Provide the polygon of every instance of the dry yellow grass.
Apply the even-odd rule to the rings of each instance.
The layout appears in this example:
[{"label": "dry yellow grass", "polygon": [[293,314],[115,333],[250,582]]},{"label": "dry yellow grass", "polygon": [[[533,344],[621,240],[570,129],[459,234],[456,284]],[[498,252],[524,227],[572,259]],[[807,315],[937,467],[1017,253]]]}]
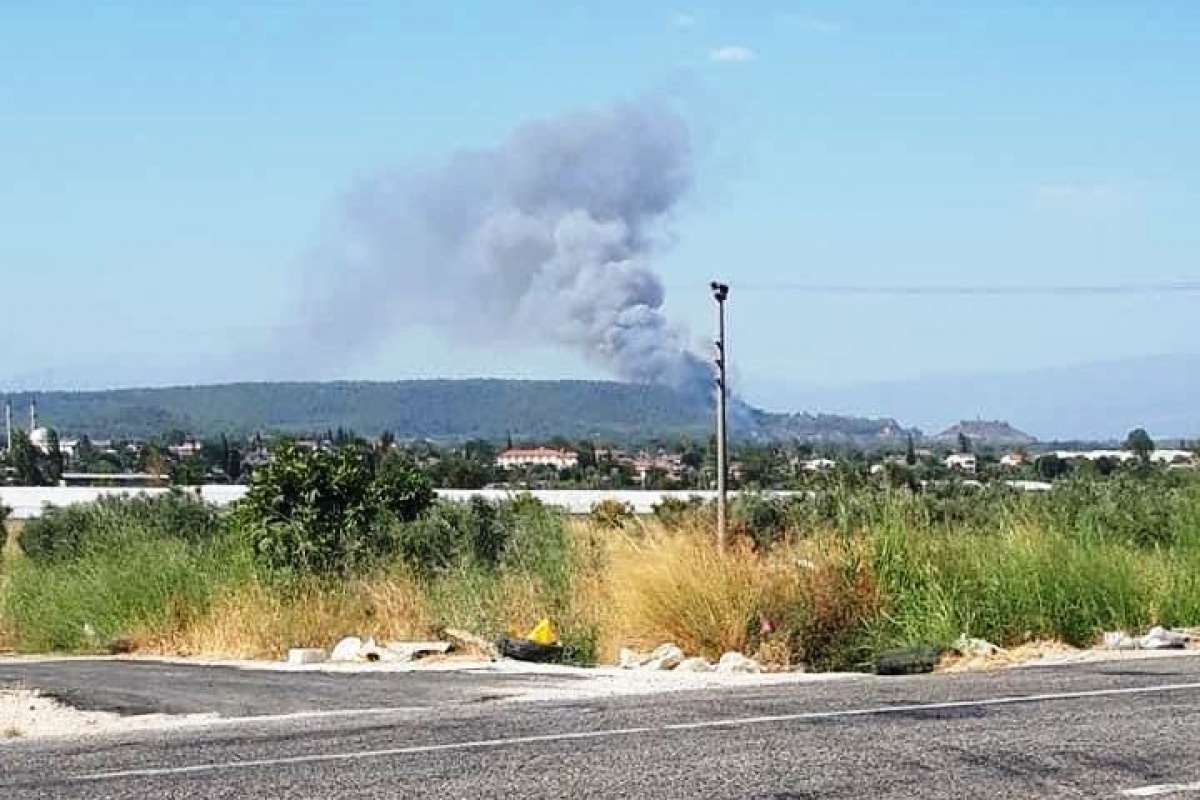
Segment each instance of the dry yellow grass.
[{"label": "dry yellow grass", "polygon": [[0,537],[0,558],[0,562],[4,559],[16,556],[19,552],[18,538],[23,525],[23,521],[10,519],[3,522],[2,528],[4,535]]},{"label": "dry yellow grass", "polygon": [[644,524],[615,538],[604,575],[604,591],[599,594],[608,611],[601,616],[603,634],[601,652],[610,657],[620,645],[648,648],[671,641],[689,653],[715,658],[727,651],[753,652],[773,666],[788,667],[801,660],[818,659],[849,642],[878,611],[881,599],[866,560],[858,548],[830,536],[778,547],[769,556],[756,553],[743,541],[720,553],[710,532],[669,532],[654,523]]},{"label": "dry yellow grass", "polygon": [[215,602],[207,614],[187,622],[167,637],[134,637],[138,650],[184,655],[198,655],[243,658],[280,658],[291,647],[329,647],[344,635],[373,636],[381,641],[427,637],[432,633],[429,607],[419,585],[405,573],[393,572],[340,585],[318,584],[283,590],[255,582],[243,585]]}]

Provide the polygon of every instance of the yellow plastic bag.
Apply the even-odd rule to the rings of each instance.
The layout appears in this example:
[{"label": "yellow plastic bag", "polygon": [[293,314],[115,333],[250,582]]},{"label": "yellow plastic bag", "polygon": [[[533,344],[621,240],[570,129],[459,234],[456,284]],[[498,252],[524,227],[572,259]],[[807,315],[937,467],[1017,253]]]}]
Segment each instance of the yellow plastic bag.
[{"label": "yellow plastic bag", "polygon": [[525,638],[536,643],[544,645],[551,645],[557,643],[557,637],[555,632],[550,623],[549,619],[543,618],[538,623],[529,633]]}]

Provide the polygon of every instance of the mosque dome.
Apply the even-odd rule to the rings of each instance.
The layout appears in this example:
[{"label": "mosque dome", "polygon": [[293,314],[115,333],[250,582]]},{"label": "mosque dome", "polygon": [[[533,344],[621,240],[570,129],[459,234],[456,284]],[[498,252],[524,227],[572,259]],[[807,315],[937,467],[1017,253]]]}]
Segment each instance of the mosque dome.
[{"label": "mosque dome", "polygon": [[51,429],[44,427],[38,427],[32,431],[29,438],[32,445],[37,449],[43,453],[47,453],[49,450],[51,435]]}]

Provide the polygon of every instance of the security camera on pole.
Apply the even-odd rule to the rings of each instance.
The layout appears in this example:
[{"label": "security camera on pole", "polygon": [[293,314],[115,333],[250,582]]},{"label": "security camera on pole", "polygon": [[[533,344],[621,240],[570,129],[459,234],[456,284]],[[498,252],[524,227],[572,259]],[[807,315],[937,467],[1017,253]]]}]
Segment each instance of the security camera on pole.
[{"label": "security camera on pole", "polygon": [[717,533],[718,547],[722,552],[725,548],[727,537],[726,517],[727,513],[727,450],[726,417],[727,385],[726,379],[727,365],[727,353],[725,331],[725,304],[729,291],[728,285],[714,281],[709,284],[717,303],[718,319],[718,334],[715,342],[716,392],[717,499]]}]

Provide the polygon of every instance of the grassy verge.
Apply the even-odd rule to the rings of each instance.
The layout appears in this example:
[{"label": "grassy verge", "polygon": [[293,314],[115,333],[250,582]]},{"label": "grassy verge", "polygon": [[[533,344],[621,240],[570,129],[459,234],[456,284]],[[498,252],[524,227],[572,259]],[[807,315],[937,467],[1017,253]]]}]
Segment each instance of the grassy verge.
[{"label": "grassy verge", "polygon": [[[450,625],[486,635],[524,632],[543,616],[551,618],[578,661],[612,660],[621,646],[651,646],[672,640],[689,653],[716,657],[728,650],[746,651],[780,667],[802,662],[817,668],[862,668],[884,649],[915,644],[947,645],[964,633],[1008,646],[1046,638],[1087,646],[1105,630],[1200,624],[1200,483],[1174,482],[1070,487],[1050,498],[1008,495],[937,498],[894,492],[816,498],[803,507],[748,506],[738,518],[744,533],[726,553],[716,551],[706,509],[686,510],[666,520],[569,520],[528,502],[497,508],[436,508],[398,533],[396,553],[351,576],[279,578],[256,570],[251,547],[228,522],[174,509],[174,527],[158,524],[154,508],[114,509],[54,522],[33,537],[43,556],[6,558],[0,585],[0,645],[28,651],[101,651],[117,641],[154,652],[276,658],[291,646],[328,646],[343,635],[373,636],[382,640],[429,636]],[[63,540],[54,532],[66,526],[76,534]]]}]

